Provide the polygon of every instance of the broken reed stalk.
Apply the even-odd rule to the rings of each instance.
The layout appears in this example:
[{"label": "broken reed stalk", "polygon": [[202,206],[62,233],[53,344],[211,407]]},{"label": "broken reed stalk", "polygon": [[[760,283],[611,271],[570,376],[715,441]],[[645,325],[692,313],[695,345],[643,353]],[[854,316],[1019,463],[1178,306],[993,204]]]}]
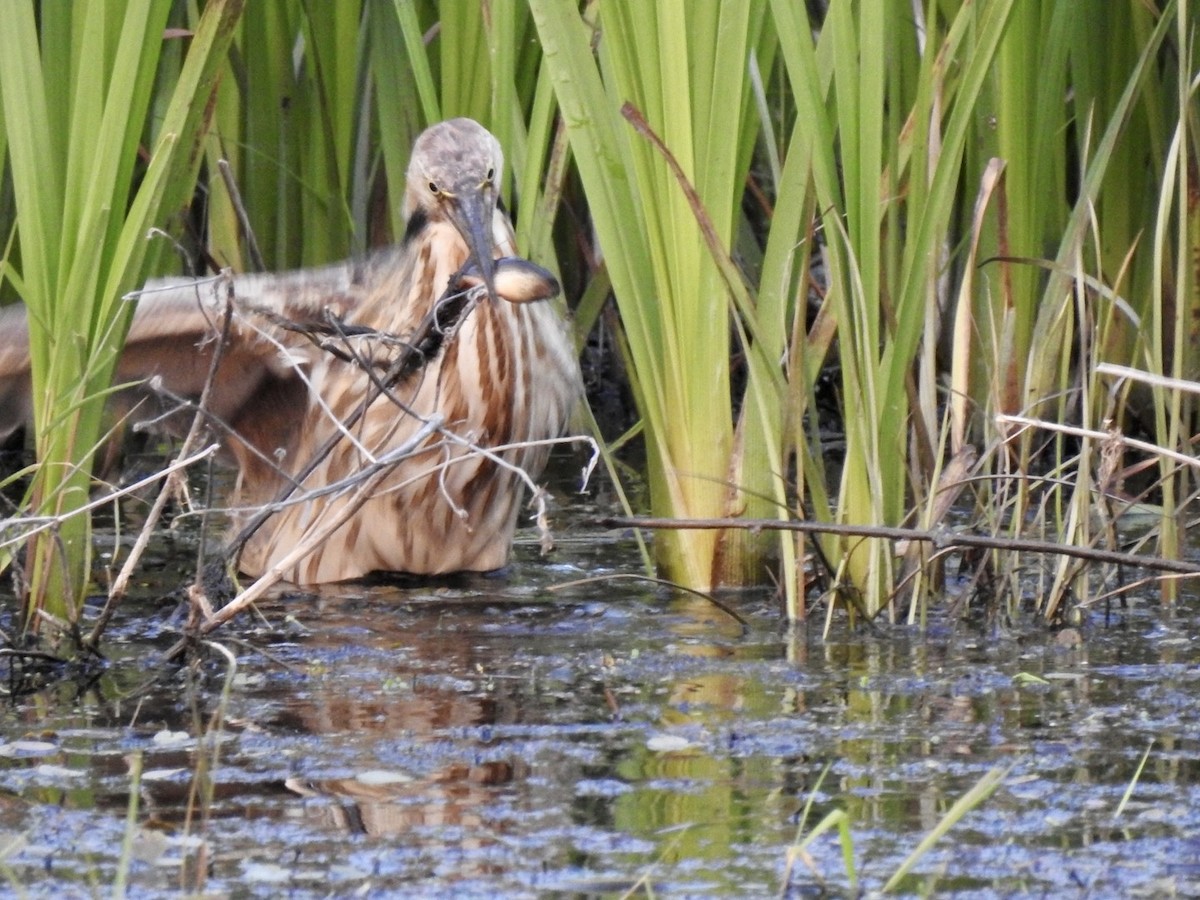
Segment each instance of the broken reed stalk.
[{"label": "broken reed stalk", "polygon": [[1060,555],[1097,563],[1136,567],[1183,575],[1200,575],[1200,565],[1179,560],[1031,539],[1016,539],[938,529],[934,530],[884,526],[863,526],[802,520],[793,520],[720,518],[687,520],[645,517],[602,517],[591,523],[606,528],[643,528],[651,530],[702,530],[715,529],[778,530],[926,543],[939,550],[980,549]]},{"label": "broken reed stalk", "polygon": [[1127,437],[1115,429],[1108,431],[1102,431],[1073,426],[1046,420],[1016,415],[1001,414],[996,416],[996,423],[1016,425],[1022,428],[1037,428],[1056,432],[1075,437],[1088,438],[1099,441],[1115,441],[1125,448],[1136,450],[1166,458],[1185,466],[1200,467],[1200,460],[1196,457],[1176,451],[1148,442]]},{"label": "broken reed stalk", "polygon": [[1180,390],[1192,393],[1200,393],[1200,382],[1164,376],[1136,368],[1109,363],[1101,363],[1095,366],[1095,374],[1112,376],[1116,378],[1137,381],[1153,387],[1160,387],[1167,390]]}]

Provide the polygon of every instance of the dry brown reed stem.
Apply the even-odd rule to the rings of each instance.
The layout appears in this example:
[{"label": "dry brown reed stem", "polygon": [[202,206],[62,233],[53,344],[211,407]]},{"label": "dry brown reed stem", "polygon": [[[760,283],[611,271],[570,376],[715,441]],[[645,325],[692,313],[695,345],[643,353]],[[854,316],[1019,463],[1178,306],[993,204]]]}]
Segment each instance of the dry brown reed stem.
[{"label": "dry brown reed stem", "polygon": [[263,272],[266,268],[265,263],[260,250],[255,233],[252,227],[239,190],[233,176],[231,166],[227,159],[220,158],[217,165],[245,239],[247,248],[254,271]]},{"label": "dry brown reed stem", "polygon": [[29,537],[39,532],[59,527],[66,519],[99,509],[123,497],[136,493],[154,483],[215,454],[221,447],[215,442],[187,458],[178,460],[165,468],[125,487],[109,493],[65,514],[53,516],[35,516],[7,519],[0,523],[0,547],[10,546],[27,541]]},{"label": "dry brown reed stem", "polygon": [[1127,437],[1115,431],[1102,431],[1067,425],[1056,422],[1015,415],[1000,414],[996,418],[997,423],[1016,425],[1022,428],[1037,428],[1056,432],[1075,437],[1088,438],[1103,442],[1115,442],[1127,448],[1167,458],[1180,464],[1200,468],[1200,459],[1193,456],[1154,444]]},{"label": "dry brown reed stem", "polygon": [[[184,469],[175,468],[167,475],[134,544],[117,577],[110,587],[106,602],[87,640],[88,645],[96,649],[100,638],[127,591],[128,583],[150,540],[168,500],[173,493]],[[198,442],[204,431],[208,403],[224,350],[227,345],[234,314],[231,275],[227,272],[222,275],[226,282],[227,296],[221,334],[213,355],[202,391],[190,426],[177,454],[177,460],[188,457],[194,444]]]},{"label": "dry brown reed stem", "polygon": [[974,534],[946,529],[928,530],[901,527],[852,525],[811,521],[723,518],[686,520],[644,517],[605,517],[593,521],[597,526],[608,528],[643,528],[651,530],[705,530],[710,529],[783,530],[814,534],[828,534],[899,541],[917,541],[931,544],[936,550],[982,549],[1066,556],[1092,562],[1136,567],[1189,576],[1200,575],[1200,565],[1163,558],[1032,539],[1020,539]]}]

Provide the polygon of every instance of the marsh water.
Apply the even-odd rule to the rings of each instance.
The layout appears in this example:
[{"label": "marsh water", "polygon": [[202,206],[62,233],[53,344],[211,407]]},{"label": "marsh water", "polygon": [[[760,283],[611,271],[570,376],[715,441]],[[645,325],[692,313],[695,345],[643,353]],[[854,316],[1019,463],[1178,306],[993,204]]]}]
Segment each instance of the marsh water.
[{"label": "marsh water", "polygon": [[[0,894],[35,897],[107,897],[122,877],[131,897],[697,897],[848,896],[876,891],[964,793],[997,767],[1005,773],[998,789],[931,848],[900,886],[906,894],[964,897],[1200,896],[1200,605],[1193,594],[1169,610],[1147,595],[1123,608],[1094,611],[1067,634],[987,615],[935,616],[924,631],[896,626],[850,629],[838,620],[787,629],[768,590],[722,596],[744,624],[707,601],[637,579],[641,561],[631,536],[587,526],[595,501],[567,499],[557,520],[559,548],[545,560],[529,535],[504,574],[433,584],[344,585],[315,592],[283,591],[219,635],[202,662],[160,673],[153,662],[178,637],[174,603],[156,599],[189,578],[190,547],[166,535],[146,565],[140,599],[123,609],[107,640],[108,663],[95,681],[64,680],[5,705],[0,734]],[[793,851],[823,818],[838,809],[847,813],[849,846],[832,830]],[[135,823],[126,823],[131,789],[139,801]]]}]

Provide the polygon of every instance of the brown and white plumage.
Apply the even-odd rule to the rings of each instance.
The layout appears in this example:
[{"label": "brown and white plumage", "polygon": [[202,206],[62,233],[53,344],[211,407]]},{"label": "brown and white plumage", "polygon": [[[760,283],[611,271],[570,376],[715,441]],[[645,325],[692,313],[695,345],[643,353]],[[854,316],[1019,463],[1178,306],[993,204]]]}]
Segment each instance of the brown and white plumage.
[{"label": "brown and white plumage", "polygon": [[[324,525],[347,513],[348,490],[313,494],[408,446],[431,416],[441,417],[442,430],[424,437],[374,484],[369,499],[305,557],[289,564],[284,578],[302,585],[355,578],[377,570],[428,574],[495,569],[507,561],[524,486],[515,472],[471,448],[497,448],[499,458],[537,478],[544,468],[549,449],[535,443],[562,435],[580,390],[577,360],[564,322],[547,302],[549,275],[522,261],[493,261],[514,254],[512,225],[496,203],[503,156],[495,138],[471,119],[455,119],[426,129],[414,144],[404,202],[409,225],[403,243],[356,262],[286,274],[235,276],[232,283],[234,317],[221,356],[209,409],[239,470],[235,527],[252,520],[254,509],[291,494],[246,540],[239,569],[256,576],[276,566]],[[218,343],[229,285],[219,281],[147,286],[135,314],[118,370],[118,381],[158,376],[157,385],[174,395],[198,397]],[[371,384],[404,347],[392,338],[412,336],[459,271],[468,268],[481,296],[436,354],[382,395]],[[0,311],[0,435],[28,415],[27,346],[21,312]],[[332,320],[344,326],[340,354],[331,353],[285,324],[326,327]]]}]

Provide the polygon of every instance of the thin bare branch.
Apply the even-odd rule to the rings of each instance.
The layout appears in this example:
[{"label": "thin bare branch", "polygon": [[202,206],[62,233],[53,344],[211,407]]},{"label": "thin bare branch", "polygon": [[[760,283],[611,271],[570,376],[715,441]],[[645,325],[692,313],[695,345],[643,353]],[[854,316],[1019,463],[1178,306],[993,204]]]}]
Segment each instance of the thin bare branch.
[{"label": "thin bare branch", "polygon": [[644,528],[652,530],[709,530],[713,529],[782,530],[816,534],[828,534],[899,541],[917,541],[930,543],[939,550],[973,548],[1060,555],[1095,562],[1137,567],[1191,576],[1200,575],[1200,565],[1182,561],[1041,540],[1007,538],[941,529],[930,531],[912,528],[881,526],[864,526],[812,521],[784,521],[769,519],[716,518],[710,519],[669,519],[646,517],[606,517],[595,520],[595,524],[608,528]]},{"label": "thin bare branch", "polygon": [[[165,479],[134,544],[119,573],[110,586],[106,602],[86,643],[94,649],[126,592],[129,581],[149,542],[168,500],[176,491],[181,470],[175,470]],[[202,435],[206,418],[203,411],[207,408],[233,321],[234,309],[230,273],[225,272],[227,295],[221,335],[213,355],[199,401],[189,429],[177,454],[177,458],[186,457]]]},{"label": "thin bare branch", "polygon": [[135,493],[150,485],[215,454],[219,449],[219,444],[214,443],[184,459],[177,460],[165,468],[125,487],[111,492],[63,515],[55,516],[38,516],[11,518],[2,522],[0,526],[9,536],[0,537],[0,548],[11,546],[25,541],[33,534],[60,526],[68,518],[92,511],[111,503],[115,500]]},{"label": "thin bare branch", "polygon": [[1002,424],[1012,424],[1027,428],[1038,428],[1077,437],[1088,438],[1102,442],[1114,441],[1129,449],[1139,450],[1146,453],[1167,458],[1184,465],[1200,468],[1200,459],[1154,444],[1127,437],[1117,432],[1088,429],[1045,420],[1016,415],[998,414],[995,420]]}]

